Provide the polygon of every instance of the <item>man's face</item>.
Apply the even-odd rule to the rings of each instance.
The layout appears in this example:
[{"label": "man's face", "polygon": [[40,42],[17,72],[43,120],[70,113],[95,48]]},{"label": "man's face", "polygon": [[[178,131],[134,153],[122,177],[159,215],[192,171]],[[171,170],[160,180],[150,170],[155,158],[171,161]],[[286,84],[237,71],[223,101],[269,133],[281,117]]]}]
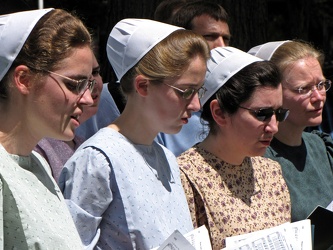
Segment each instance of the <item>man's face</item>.
[{"label": "man's face", "polygon": [[207,41],[210,48],[211,49],[218,47],[230,46],[229,45],[230,39],[231,37],[228,24],[225,22],[216,20],[210,16],[206,14],[202,15],[194,18],[192,22],[192,30],[198,34],[202,35],[206,40]]}]

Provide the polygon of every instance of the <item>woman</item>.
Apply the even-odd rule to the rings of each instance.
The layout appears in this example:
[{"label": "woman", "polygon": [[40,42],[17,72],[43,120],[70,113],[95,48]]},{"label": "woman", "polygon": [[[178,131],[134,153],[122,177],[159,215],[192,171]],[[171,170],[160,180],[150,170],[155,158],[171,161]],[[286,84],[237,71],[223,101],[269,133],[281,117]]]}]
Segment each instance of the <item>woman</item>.
[{"label": "woman", "polygon": [[95,81],[95,86],[91,94],[93,101],[93,105],[84,107],[82,114],[79,118],[80,126],[76,129],[75,133],[75,137],[69,141],[65,141],[52,138],[44,138],[38,142],[34,150],[40,154],[46,159],[49,164],[51,168],[52,175],[57,183],[63,166],[66,162],[73,154],[78,147],[84,142],[85,138],[77,135],[77,129],[81,128],[81,124],[88,120],[92,116],[97,113],[98,105],[99,107],[100,98],[103,86],[103,82],[101,77],[99,73],[100,71],[100,67],[95,56],[93,58],[93,62],[92,77]]},{"label": "woman", "polygon": [[307,126],[318,126],[322,121],[322,113],[326,98],[326,92],[331,86],[331,81],[325,78],[322,71],[322,67],[324,60],[324,55],[308,43],[301,41],[280,41],[276,42],[272,42],[257,46],[249,51],[264,59],[269,60],[277,65],[282,75],[283,97],[283,105],[290,110],[290,114],[284,123],[279,124],[279,132],[275,135],[270,147],[266,151],[266,156],[281,163],[283,174],[290,191],[291,199],[291,209],[292,221],[304,220],[318,205],[326,207],[330,204],[333,199],[333,174],[332,167],[333,161],[332,154],[333,142],[328,134],[314,133],[303,132]]},{"label": "woman", "polygon": [[93,103],[90,91],[94,87],[94,82],[90,80],[91,76],[93,54],[91,48],[91,39],[88,31],[81,21],[62,10],[46,9],[21,12],[0,16],[1,29],[0,36],[0,85],[0,110],[1,114],[0,131],[0,148],[1,220],[3,224],[1,239],[2,249],[48,249],[53,246],[62,249],[81,249],[82,245],[79,237],[60,191],[52,177],[50,169],[46,161],[32,150],[43,137],[49,137],[65,140],[71,140],[74,136],[74,130],[79,124],[79,120],[83,107]]},{"label": "woman", "polygon": [[205,84],[208,90],[202,101],[203,109],[201,117],[209,124],[209,134],[203,141],[186,151],[177,158],[182,172],[182,181],[190,208],[194,228],[205,224],[209,231],[213,249],[220,249],[225,247],[225,237],[247,233],[275,226],[290,221],[290,202],[288,190],[278,163],[262,157],[265,151],[277,130],[278,123],[284,121],[289,111],[282,108],[282,93],[279,74],[275,66],[268,62],[264,62],[259,59],[232,47],[214,48],[211,52],[211,58],[208,62]]},{"label": "woman", "polygon": [[108,58],[127,97],[127,101],[124,111],[112,124],[100,130],[79,148],[65,165],[60,177],[59,184],[69,205],[70,210],[84,245],[98,249],[151,249],[160,245],[177,229],[182,233],[186,233],[193,229],[185,196],[181,184],[178,166],[174,154],[153,140],[159,132],[176,133],[186,124],[192,113],[200,109],[199,97],[203,94],[204,89],[203,84],[209,52],[208,46],[202,37],[178,27],[146,19],[124,19],[116,24],[110,34],[107,46]]}]

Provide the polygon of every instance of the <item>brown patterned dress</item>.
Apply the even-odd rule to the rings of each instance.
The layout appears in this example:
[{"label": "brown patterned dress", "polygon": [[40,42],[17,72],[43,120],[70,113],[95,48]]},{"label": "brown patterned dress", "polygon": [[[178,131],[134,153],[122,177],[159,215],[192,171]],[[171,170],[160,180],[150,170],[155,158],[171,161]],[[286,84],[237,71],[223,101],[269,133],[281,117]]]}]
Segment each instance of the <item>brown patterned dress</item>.
[{"label": "brown patterned dress", "polygon": [[242,234],[251,232],[276,226],[290,221],[291,217],[290,198],[288,189],[283,177],[279,163],[263,157],[249,157],[245,158],[242,164],[238,166],[228,164],[200,147],[196,146],[181,154],[177,159],[181,169],[182,182],[185,190],[193,222],[195,228],[204,225],[209,229],[213,250],[219,250],[225,247],[225,238],[230,236]]}]

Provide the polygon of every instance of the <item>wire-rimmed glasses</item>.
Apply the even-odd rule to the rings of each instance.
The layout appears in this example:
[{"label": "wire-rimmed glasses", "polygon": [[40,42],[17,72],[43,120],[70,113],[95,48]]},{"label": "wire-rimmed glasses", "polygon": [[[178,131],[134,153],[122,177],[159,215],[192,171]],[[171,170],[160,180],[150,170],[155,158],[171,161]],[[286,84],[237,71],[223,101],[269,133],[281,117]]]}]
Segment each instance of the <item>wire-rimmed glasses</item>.
[{"label": "wire-rimmed glasses", "polygon": [[92,92],[96,83],[96,81],[95,79],[89,80],[91,79],[84,79],[76,80],[62,75],[58,73],[47,70],[44,70],[47,72],[63,78],[75,83],[76,83],[75,85],[71,84],[66,84],[66,87],[71,91],[75,91],[75,93],[79,95],[83,95],[87,89],[89,89],[91,93]]},{"label": "wire-rimmed glasses", "polygon": [[297,93],[306,96],[310,96],[313,92],[315,89],[319,91],[319,93],[323,94],[329,90],[331,86],[332,83],[331,80],[327,79],[322,81],[321,80],[318,84],[312,85],[302,86],[295,89],[293,89],[287,88]]},{"label": "wire-rimmed glasses", "polygon": [[203,97],[207,90],[204,86],[202,86],[198,89],[195,89],[190,87],[184,90],[178,88],[172,85],[170,85],[166,83],[163,83],[166,85],[178,91],[178,92],[184,100],[185,99],[190,99],[194,94],[198,93],[198,95],[199,99]]}]

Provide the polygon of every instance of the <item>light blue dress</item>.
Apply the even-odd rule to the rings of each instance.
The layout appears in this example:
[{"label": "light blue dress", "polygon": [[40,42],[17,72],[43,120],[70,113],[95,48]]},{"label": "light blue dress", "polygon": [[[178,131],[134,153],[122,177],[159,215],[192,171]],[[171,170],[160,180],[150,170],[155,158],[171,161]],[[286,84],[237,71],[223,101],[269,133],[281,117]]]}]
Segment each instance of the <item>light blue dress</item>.
[{"label": "light blue dress", "polygon": [[50,168],[45,160],[38,154],[34,152],[28,156],[21,156],[8,154],[6,150],[0,144],[0,232],[0,249],[17,249],[21,250],[30,249],[54,249],[71,250],[84,249],[60,190],[52,177]]},{"label": "light blue dress", "polygon": [[60,187],[68,201],[68,205],[84,245],[92,247],[98,239],[96,249],[149,249],[161,245],[176,229],[185,234],[193,229],[187,201],[181,184],[179,168],[174,155],[164,147],[155,142],[151,146],[135,145],[120,133],[110,128],[103,128],[84,143],[78,149],[65,165],[59,180]]}]

